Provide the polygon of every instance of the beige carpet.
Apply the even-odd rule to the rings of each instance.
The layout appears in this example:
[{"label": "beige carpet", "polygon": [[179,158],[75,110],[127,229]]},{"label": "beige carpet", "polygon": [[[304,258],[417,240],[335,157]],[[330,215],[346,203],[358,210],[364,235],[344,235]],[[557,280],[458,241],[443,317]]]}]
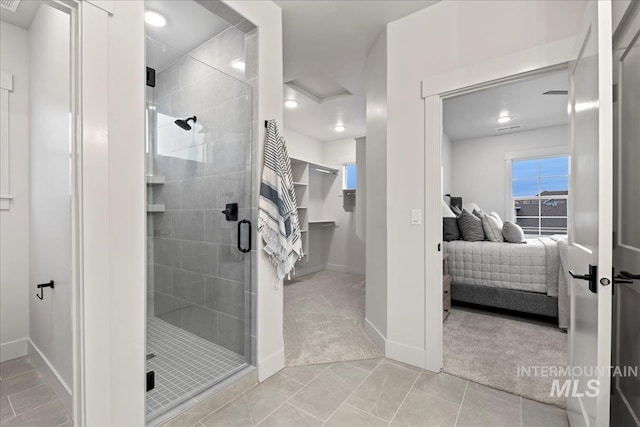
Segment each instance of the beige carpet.
[{"label": "beige carpet", "polygon": [[444,372],[534,400],[565,408],[565,398],[549,397],[553,378],[537,376],[517,376],[518,367],[541,366],[559,366],[566,367],[568,362],[567,334],[550,324],[524,320],[514,317],[454,307],[444,324]]},{"label": "beige carpet", "polygon": [[364,276],[327,271],[321,271],[284,284],[284,326],[285,362],[288,367],[352,360],[369,359],[384,356],[364,331],[365,297],[365,285]]}]

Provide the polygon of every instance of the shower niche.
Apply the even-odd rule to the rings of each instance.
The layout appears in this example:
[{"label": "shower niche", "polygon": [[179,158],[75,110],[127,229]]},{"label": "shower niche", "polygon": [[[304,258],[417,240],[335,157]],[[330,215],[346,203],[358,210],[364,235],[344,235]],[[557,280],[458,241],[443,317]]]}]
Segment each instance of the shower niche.
[{"label": "shower niche", "polygon": [[[147,393],[147,419],[151,420],[202,393],[213,389],[222,381],[249,368],[252,363],[254,334],[251,327],[252,307],[251,264],[256,254],[245,245],[255,227],[256,197],[253,191],[256,123],[252,114],[256,100],[253,95],[257,79],[257,28],[219,1],[145,1],[146,8],[166,17],[166,26],[160,27],[146,26],[146,46],[147,66],[155,71],[155,86],[148,86],[146,111],[147,193],[147,372],[154,371],[155,387]],[[228,216],[228,205],[236,206],[235,216]],[[223,19],[211,10],[219,12],[222,4],[226,9]]]}]

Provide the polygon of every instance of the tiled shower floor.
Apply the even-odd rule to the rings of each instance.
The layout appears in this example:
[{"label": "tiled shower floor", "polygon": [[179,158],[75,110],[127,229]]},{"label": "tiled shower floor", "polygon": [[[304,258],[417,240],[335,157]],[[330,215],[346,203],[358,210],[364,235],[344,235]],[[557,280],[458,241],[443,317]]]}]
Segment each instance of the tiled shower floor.
[{"label": "tiled shower floor", "polygon": [[246,365],[244,357],[234,352],[181,329],[155,317],[147,319],[147,355],[151,354],[155,356],[147,360],[146,371],[155,371],[155,388],[147,393],[146,408],[147,419],[151,419],[240,370]]}]

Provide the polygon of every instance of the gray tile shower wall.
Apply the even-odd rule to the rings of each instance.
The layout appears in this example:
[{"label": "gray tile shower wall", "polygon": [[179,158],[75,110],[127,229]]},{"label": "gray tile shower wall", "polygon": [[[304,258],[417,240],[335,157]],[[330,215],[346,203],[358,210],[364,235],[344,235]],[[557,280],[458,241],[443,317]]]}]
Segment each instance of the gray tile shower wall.
[{"label": "gray tile shower wall", "polygon": [[[165,69],[158,72],[154,97],[157,124],[152,164],[153,174],[165,176],[165,184],[151,187],[151,203],[164,205],[166,211],[149,215],[149,241],[150,261],[148,291],[153,294],[153,315],[165,321],[240,354],[244,354],[255,333],[251,327],[250,304],[252,300],[251,265],[252,254],[241,253],[237,248],[237,221],[227,221],[221,212],[227,203],[239,203],[239,219],[255,219],[255,202],[252,197],[254,164],[257,152],[251,148],[257,141],[254,132],[257,123],[252,119],[252,92],[255,87],[257,72],[257,31],[246,34],[233,26]],[[196,115],[197,121],[189,132],[180,128],[173,121]],[[256,240],[254,221],[253,235]]]}]

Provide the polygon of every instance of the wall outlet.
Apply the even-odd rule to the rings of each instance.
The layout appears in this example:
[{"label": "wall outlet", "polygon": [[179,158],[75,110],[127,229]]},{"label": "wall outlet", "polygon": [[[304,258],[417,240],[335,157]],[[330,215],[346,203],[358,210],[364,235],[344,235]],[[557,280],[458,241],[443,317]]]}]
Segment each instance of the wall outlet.
[{"label": "wall outlet", "polygon": [[411,224],[414,225],[418,225],[422,224],[422,210],[420,209],[412,209],[411,214]]}]

